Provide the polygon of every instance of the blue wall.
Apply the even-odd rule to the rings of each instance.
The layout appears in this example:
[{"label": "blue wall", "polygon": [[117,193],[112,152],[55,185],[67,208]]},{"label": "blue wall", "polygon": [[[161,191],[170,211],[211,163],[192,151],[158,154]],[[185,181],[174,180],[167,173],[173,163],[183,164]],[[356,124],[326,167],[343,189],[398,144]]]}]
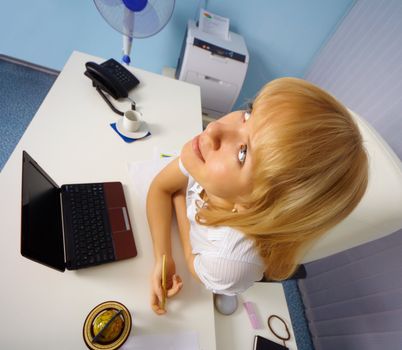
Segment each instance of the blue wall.
[{"label": "blue wall", "polygon": [[[208,0],[207,10],[230,18],[232,31],[237,32],[244,36],[250,53],[249,70],[237,106],[241,105],[246,99],[252,98],[264,83],[274,78],[282,76],[293,76],[302,77],[317,52],[342,18],[356,0]],[[83,51],[100,57],[121,59],[122,37],[104,21],[91,0],[9,0],[1,2],[0,11],[0,53],[8,55],[60,70],[73,50]],[[175,67],[184,35],[187,20],[194,18],[200,3],[206,1],[192,0],[177,0],[173,17],[165,29],[152,38],[134,40],[132,54],[133,66],[161,74],[163,66]]]}]

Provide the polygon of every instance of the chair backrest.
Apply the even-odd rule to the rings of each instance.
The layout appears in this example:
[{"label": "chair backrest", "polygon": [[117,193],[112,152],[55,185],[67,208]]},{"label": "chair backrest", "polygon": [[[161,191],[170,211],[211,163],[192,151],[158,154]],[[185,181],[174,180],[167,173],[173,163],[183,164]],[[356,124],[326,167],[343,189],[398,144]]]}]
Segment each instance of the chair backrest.
[{"label": "chair backrest", "polygon": [[369,177],[368,188],[361,201],[351,214],[344,220],[333,228],[314,244],[305,256],[302,262],[304,263],[319,259],[387,235],[396,231],[402,227],[402,163],[396,155],[381,137],[369,124],[356,114],[352,113],[360,129],[369,158]]}]

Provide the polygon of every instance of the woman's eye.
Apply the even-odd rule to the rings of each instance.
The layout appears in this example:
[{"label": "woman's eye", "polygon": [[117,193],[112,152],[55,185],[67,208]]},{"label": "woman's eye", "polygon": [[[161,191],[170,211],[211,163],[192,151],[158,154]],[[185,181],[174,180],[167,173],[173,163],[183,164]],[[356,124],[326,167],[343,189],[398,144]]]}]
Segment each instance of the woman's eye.
[{"label": "woman's eye", "polygon": [[245,122],[246,121],[249,120],[250,116],[251,116],[251,112],[250,111],[246,111],[244,114],[243,118]]},{"label": "woman's eye", "polygon": [[247,151],[247,145],[242,145],[240,148],[238,155],[238,159],[241,164],[245,164],[244,163],[246,159]]}]

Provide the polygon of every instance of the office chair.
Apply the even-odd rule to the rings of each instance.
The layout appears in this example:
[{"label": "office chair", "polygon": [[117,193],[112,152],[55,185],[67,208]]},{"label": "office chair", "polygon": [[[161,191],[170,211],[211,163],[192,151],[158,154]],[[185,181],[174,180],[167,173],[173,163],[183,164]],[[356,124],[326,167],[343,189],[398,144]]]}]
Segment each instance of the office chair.
[{"label": "office chair", "polygon": [[388,235],[402,228],[402,162],[382,138],[368,123],[355,113],[351,112],[360,129],[369,159],[369,178],[367,190],[359,204],[347,218],[323,235],[311,248],[303,258],[302,263],[310,262]]}]

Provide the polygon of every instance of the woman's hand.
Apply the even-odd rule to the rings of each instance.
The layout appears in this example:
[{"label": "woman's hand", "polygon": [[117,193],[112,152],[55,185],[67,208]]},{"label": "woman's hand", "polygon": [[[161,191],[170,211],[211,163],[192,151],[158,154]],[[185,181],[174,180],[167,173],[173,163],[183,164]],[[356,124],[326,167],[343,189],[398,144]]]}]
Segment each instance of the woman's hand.
[{"label": "woman's hand", "polygon": [[[166,313],[166,304],[162,305],[163,296],[162,281],[162,257],[155,262],[154,269],[151,278],[151,306],[153,310],[156,314],[161,315]],[[166,257],[166,271],[167,293],[166,297],[170,298],[177,294],[181,289],[183,284],[180,276],[175,274],[175,265],[174,260],[170,257]]]},{"label": "woman's hand", "polygon": [[161,305],[163,292],[161,284],[162,276],[162,256],[166,254],[167,280],[167,297],[171,297],[177,294],[182,287],[182,281],[180,277],[175,274],[175,264],[172,258],[171,247],[171,226],[173,210],[172,197],[176,192],[187,187],[188,178],[182,173],[179,167],[179,160],[175,159],[166,166],[153,180],[148,191],[147,200],[147,217],[152,238],[155,263],[151,279],[151,306],[155,313],[160,314],[166,313],[165,307]]}]

